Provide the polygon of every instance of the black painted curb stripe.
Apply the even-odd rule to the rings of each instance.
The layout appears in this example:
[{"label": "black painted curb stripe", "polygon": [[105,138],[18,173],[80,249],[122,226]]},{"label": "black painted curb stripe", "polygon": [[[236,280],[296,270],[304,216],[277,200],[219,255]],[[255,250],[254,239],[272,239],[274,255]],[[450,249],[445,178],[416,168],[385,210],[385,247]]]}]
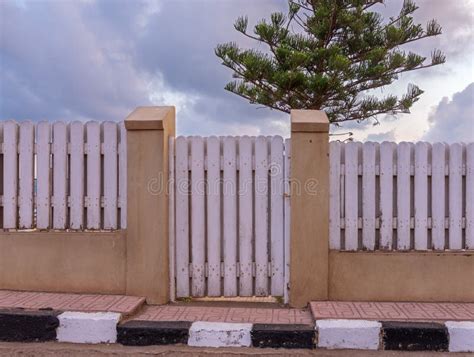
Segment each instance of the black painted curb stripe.
[{"label": "black painted curb stripe", "polygon": [[61,312],[49,310],[32,311],[20,310],[0,310],[0,341],[13,342],[33,342],[52,341],[56,340],[56,329],[59,325],[59,321],[57,317]]},{"label": "black painted curb stripe", "polygon": [[117,342],[124,345],[135,346],[159,345],[180,344],[187,344],[188,340],[189,332],[192,322],[174,321],[147,321],[133,320],[117,325]]},{"label": "black painted curb stripe", "polygon": [[315,348],[316,342],[316,333],[314,325],[294,324],[253,324],[251,335],[252,343],[253,347],[268,348],[285,348],[289,349],[300,348],[311,349]]},{"label": "black painted curb stripe", "polygon": [[448,329],[445,325],[440,323],[408,322],[382,321],[382,345],[384,350],[417,351],[448,351],[449,343]]}]

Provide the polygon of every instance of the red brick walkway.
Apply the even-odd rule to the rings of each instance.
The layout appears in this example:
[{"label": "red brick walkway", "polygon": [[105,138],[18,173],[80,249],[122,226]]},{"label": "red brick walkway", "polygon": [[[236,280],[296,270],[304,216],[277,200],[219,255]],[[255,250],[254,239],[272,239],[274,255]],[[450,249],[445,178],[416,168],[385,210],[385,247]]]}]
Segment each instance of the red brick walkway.
[{"label": "red brick walkway", "polygon": [[154,306],[144,305],[144,298],[131,296],[27,292],[0,290],[0,308],[44,309],[49,308],[61,311],[79,311],[90,312],[105,311],[118,312],[135,320],[160,321],[202,321],[248,323],[291,324],[312,324],[315,319],[357,319],[382,320],[461,321],[474,321],[474,303],[447,303],[379,302],[310,302],[310,309],[299,309],[281,308],[271,304],[236,306],[224,306],[211,302],[198,306],[194,304]]},{"label": "red brick walkway", "polygon": [[451,320],[463,320],[465,321],[474,320],[474,303],[436,303],[390,302],[310,302],[310,308],[315,319],[355,319],[378,320],[438,320],[442,321]]},{"label": "red brick walkway", "polygon": [[101,311],[118,312],[127,315],[134,313],[144,302],[144,298],[138,297],[118,295],[103,295],[81,294],[52,293],[0,290],[0,308],[13,308],[36,309],[41,309],[50,308],[56,310],[71,311],[97,312]]},{"label": "red brick walkway", "polygon": [[200,321],[223,322],[248,323],[289,324],[312,324],[313,320],[310,311],[301,309],[271,308],[222,307],[204,306],[176,306],[169,305],[165,306],[147,306],[136,315],[132,317],[135,320],[160,321]]}]

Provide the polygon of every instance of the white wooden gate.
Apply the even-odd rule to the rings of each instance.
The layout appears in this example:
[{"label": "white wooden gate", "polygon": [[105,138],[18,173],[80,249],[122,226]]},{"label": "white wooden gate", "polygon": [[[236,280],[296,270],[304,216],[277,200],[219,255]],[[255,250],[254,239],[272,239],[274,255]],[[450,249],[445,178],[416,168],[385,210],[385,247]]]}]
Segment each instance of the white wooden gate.
[{"label": "white wooden gate", "polygon": [[222,137],[184,137],[170,138],[170,253],[171,291],[177,297],[227,296],[282,296],[288,301],[287,289],[289,278],[289,187],[290,141],[279,136],[267,137],[262,136]]}]

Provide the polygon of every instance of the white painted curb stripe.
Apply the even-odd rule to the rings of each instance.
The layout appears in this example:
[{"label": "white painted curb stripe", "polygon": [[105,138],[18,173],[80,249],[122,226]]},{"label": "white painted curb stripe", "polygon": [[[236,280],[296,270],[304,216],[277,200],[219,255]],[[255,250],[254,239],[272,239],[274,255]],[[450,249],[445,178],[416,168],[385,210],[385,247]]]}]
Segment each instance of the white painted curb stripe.
[{"label": "white painted curb stripe", "polygon": [[376,321],[358,320],[316,320],[316,328],[318,332],[318,340],[317,347],[321,348],[336,349],[361,349],[378,350],[380,342],[381,323]]},{"label": "white painted curb stripe", "polygon": [[202,322],[198,321],[193,323],[189,331],[188,346],[205,347],[251,347],[251,331],[254,324],[248,323],[233,323],[211,322]]},{"label": "white painted curb stripe", "polygon": [[474,352],[474,322],[470,321],[463,321],[459,322],[451,321],[447,321],[445,324],[448,330],[449,336],[449,352]]},{"label": "white painted curb stripe", "polygon": [[57,340],[60,342],[85,343],[115,343],[117,339],[117,331],[116,327],[121,317],[121,313],[107,312],[88,313],[80,312],[64,312],[58,316],[59,322],[59,326],[57,330]]}]

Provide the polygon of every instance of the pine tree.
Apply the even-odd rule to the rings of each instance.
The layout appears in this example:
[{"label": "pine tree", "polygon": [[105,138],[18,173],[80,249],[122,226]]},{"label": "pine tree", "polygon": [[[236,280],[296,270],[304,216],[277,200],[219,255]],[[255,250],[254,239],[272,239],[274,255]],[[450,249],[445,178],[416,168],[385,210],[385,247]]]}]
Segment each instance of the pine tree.
[{"label": "pine tree", "polygon": [[259,104],[285,112],[295,109],[311,109],[324,110],[332,123],[354,120],[360,121],[370,118],[376,119],[378,114],[390,114],[407,113],[423,92],[418,86],[410,84],[405,94],[400,97],[392,94],[382,97],[374,95],[373,90],[389,85],[398,79],[401,73],[427,68],[444,63],[445,55],[438,49],[432,51],[430,60],[419,54],[401,49],[403,45],[441,34],[441,27],[436,20],[429,21],[425,27],[414,22],[412,15],[419,7],[411,0],[405,0],[398,15],[385,20],[373,7],[378,4],[383,4],[385,0],[290,0],[287,15],[279,12],[271,14],[270,20],[263,20],[254,27],[253,33],[248,32],[248,17],[239,17],[234,24],[235,29],[247,37],[266,45],[265,50],[243,49],[234,43],[219,44],[215,50],[223,65],[233,70],[234,81],[227,84],[225,89],[247,99],[250,103]]}]

